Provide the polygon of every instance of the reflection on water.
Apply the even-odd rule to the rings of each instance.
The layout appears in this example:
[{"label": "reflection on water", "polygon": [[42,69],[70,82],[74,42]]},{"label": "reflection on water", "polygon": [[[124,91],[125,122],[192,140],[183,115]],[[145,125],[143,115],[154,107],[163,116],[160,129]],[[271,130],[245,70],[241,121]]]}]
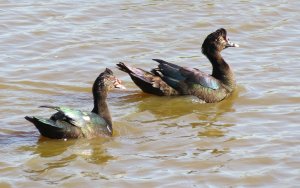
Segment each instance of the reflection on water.
[{"label": "reflection on water", "polygon": [[34,148],[32,149],[34,154],[38,154],[42,157],[51,157],[59,155],[63,153],[71,146],[75,144],[76,144],[76,140],[65,140],[67,141],[59,140],[54,140],[41,137],[35,145],[33,146]]},{"label": "reflection on water", "polygon": [[[299,183],[299,134],[299,105],[300,99],[299,78],[299,61],[298,39],[300,29],[298,23],[299,1],[261,1],[253,0],[236,2],[226,1],[203,2],[195,1],[138,1],[134,2],[102,1],[91,3],[87,1],[41,2],[31,2],[5,1],[0,4],[1,28],[0,33],[1,47],[0,61],[1,66],[0,77],[0,143],[1,149],[0,172],[0,187],[49,187],[55,185],[62,187],[239,187],[293,187]],[[184,66],[198,68],[208,73],[212,70],[209,62],[201,53],[201,43],[208,33],[221,27],[227,28],[230,39],[242,46],[234,51],[227,49],[221,53],[234,70],[238,84],[237,91],[229,98],[217,104],[201,104],[194,97],[158,97],[142,93],[132,82],[128,75],[114,69],[116,63],[120,61],[131,62],[133,66],[149,69],[156,65],[151,59],[156,58],[163,59]],[[49,116],[49,111],[36,108],[41,105],[52,104],[73,107],[77,109],[88,110],[92,108],[91,86],[93,81],[105,67],[111,67],[129,90],[123,91],[113,91],[109,96],[109,104],[114,124],[114,137],[109,139],[52,140],[41,137],[35,127],[24,119],[24,115],[34,115]]]},{"label": "reflection on water", "polygon": [[72,153],[76,156],[74,157],[67,157],[71,159],[76,159],[77,155],[92,163],[99,164],[107,162],[109,160],[113,159],[113,157],[109,155],[106,154],[105,150],[106,149],[102,147],[102,143],[103,144],[109,140],[106,138],[97,138],[89,140],[84,139],[74,140],[76,139],[64,140],[55,140],[42,137],[41,137],[32,150],[34,154],[38,154],[41,157],[52,157],[61,155],[66,152],[68,153]]},{"label": "reflection on water", "polygon": [[[77,140],[73,139],[67,140],[54,140],[42,137],[41,136],[36,144],[29,147],[27,145],[26,147],[22,146],[19,150],[28,151],[32,152],[33,157],[25,163],[24,172],[28,178],[34,181],[46,181],[52,184],[56,184],[62,181],[64,181],[74,176],[73,174],[66,174],[62,176],[50,176],[46,175],[51,171],[56,170],[63,170],[76,161],[82,159],[91,164],[97,165],[101,165],[106,163],[110,160],[114,160],[114,157],[106,153],[106,149],[101,146],[109,140],[105,139],[97,138],[91,140],[81,139]],[[82,172],[83,176],[89,177],[91,176],[95,176],[95,173],[90,175],[90,172]]]},{"label": "reflection on water", "polygon": [[137,109],[137,112],[141,112],[148,111],[152,114],[156,116],[155,118],[176,118],[188,114],[193,113],[197,113],[200,117],[201,121],[205,121],[207,118],[211,118],[211,114],[207,114],[208,111],[214,114],[215,120],[219,116],[227,112],[234,112],[233,105],[234,101],[238,96],[238,90],[236,90],[230,98],[219,103],[206,104],[202,104],[196,97],[190,96],[166,97],[155,96],[142,93],[127,95],[121,98],[123,103],[134,103]]},{"label": "reflection on water", "polygon": [[227,99],[219,103],[211,104],[203,104],[196,98],[191,96],[171,97],[163,97],[153,96],[146,94],[142,93],[127,95],[121,98],[123,103],[133,103],[136,108],[136,112],[126,117],[127,121],[138,122],[145,124],[156,124],[158,123],[167,127],[182,127],[191,126],[194,128],[200,126],[200,130],[198,133],[198,137],[215,137],[224,136],[225,132],[221,130],[224,127],[229,127],[234,125],[234,123],[224,123],[219,119],[227,114],[226,113],[235,113],[234,102],[238,96],[239,88]]}]

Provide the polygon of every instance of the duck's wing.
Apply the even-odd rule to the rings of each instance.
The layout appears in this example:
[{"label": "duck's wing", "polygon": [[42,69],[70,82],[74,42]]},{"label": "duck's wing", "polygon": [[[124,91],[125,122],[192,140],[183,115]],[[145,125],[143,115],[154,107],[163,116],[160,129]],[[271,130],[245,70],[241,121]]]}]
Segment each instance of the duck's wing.
[{"label": "duck's wing", "polygon": [[73,125],[74,126],[81,128],[85,126],[87,122],[88,122],[91,120],[90,115],[90,113],[85,112],[78,110],[66,107],[52,106],[45,105],[43,106],[39,106],[42,108],[48,108],[53,109],[58,111],[58,112],[52,115],[50,119],[54,121],[61,120],[59,121],[64,121]]},{"label": "duck's wing", "polygon": [[183,94],[188,94],[190,89],[196,85],[201,86],[204,88],[207,88],[215,90],[215,89],[219,89],[221,85],[219,81],[213,77],[197,69],[183,67],[161,60],[155,59],[153,59],[159,63],[158,67],[155,71],[159,73],[163,81],[164,81],[169,85]]},{"label": "duck's wing", "polygon": [[187,83],[191,83],[198,84],[206,88],[209,88],[215,90],[220,88],[221,86],[220,82],[215,78],[197,69],[194,69],[182,67],[180,70],[181,75],[185,77],[186,78],[185,82]]},{"label": "duck's wing", "polygon": [[177,91],[175,90],[163,81],[159,75],[155,75],[153,72],[149,72],[142,69],[133,67],[126,64],[122,62],[121,62],[117,64],[117,68],[122,71],[128,73],[133,81],[142,91],[156,95],[176,95]]},{"label": "duck's wing", "polygon": [[74,138],[83,137],[84,135],[83,129],[82,129],[87,122],[85,121],[90,119],[88,115],[89,114],[82,114],[85,112],[64,107],[50,106],[41,106],[41,107],[54,109],[58,111],[58,112],[54,114],[49,118],[51,119],[40,117],[30,116],[26,116],[25,119],[33,123],[42,135],[49,138],[54,138],[58,139],[65,138]]}]

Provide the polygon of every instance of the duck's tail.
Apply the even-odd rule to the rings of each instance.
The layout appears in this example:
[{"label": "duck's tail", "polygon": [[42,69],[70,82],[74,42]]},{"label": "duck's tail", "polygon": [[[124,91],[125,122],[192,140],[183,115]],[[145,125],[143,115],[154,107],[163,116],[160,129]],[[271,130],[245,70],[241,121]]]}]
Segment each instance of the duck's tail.
[{"label": "duck's tail", "polygon": [[64,138],[66,137],[65,132],[66,127],[57,125],[53,120],[39,117],[29,116],[25,116],[24,118],[35,125],[35,126],[39,131],[41,135],[50,138],[59,139]]},{"label": "duck's tail", "polygon": [[47,119],[39,117],[29,116],[25,116],[25,119],[29,121],[34,124],[37,129],[39,130],[40,134],[46,137],[50,138],[54,138],[59,139],[64,137],[64,128],[62,127],[56,126],[54,121],[50,119]]},{"label": "duck's tail", "polygon": [[124,72],[128,73],[133,81],[143,92],[161,96],[163,95],[167,95],[167,96],[172,95],[176,95],[179,93],[171,87],[166,84],[162,79],[160,74],[154,70],[150,72],[144,70],[139,68],[135,68],[127,65],[121,62],[117,64],[118,69],[119,69]]},{"label": "duck's tail", "polygon": [[132,73],[133,73],[133,71],[131,67],[122,62],[120,62],[116,64],[118,69],[129,74]]},{"label": "duck's tail", "polygon": [[129,66],[122,62],[121,62],[117,64],[117,68],[122,71],[128,73],[135,84],[143,91],[147,93],[158,95],[164,95],[157,84],[156,85],[157,80],[162,80],[157,76],[155,75],[151,72],[146,71],[142,69]]}]

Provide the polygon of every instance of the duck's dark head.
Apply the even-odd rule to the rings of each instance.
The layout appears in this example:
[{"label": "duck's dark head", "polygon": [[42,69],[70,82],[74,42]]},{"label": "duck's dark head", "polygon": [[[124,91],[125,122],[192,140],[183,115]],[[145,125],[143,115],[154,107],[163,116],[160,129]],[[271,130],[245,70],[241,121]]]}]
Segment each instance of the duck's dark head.
[{"label": "duck's dark head", "polygon": [[239,47],[239,45],[232,43],[227,36],[227,31],[223,28],[221,28],[212,33],[207,36],[202,45],[202,53],[206,55],[211,54],[213,54],[217,52],[221,52],[224,49],[230,47]]},{"label": "duck's dark head", "polygon": [[110,69],[106,68],[106,70],[99,75],[95,81],[93,87],[93,93],[97,93],[102,91],[106,91],[106,92],[111,90],[115,88],[121,89],[125,89],[125,88],[121,83],[121,82],[118,78],[114,76],[112,71]]}]

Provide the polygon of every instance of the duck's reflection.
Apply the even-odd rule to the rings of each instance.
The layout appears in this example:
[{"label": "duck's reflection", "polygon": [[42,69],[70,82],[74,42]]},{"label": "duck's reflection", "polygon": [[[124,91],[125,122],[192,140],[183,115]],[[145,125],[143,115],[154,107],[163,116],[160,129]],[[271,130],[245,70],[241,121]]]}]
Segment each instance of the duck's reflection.
[{"label": "duck's reflection", "polygon": [[222,118],[227,114],[235,111],[234,105],[235,101],[238,97],[239,93],[238,88],[230,97],[225,100],[218,103],[204,104],[195,97],[189,96],[163,97],[155,96],[139,92],[128,95],[122,97],[122,102],[125,104],[135,103],[136,112],[128,116],[126,116],[126,120],[131,121],[137,121],[143,123],[153,123],[153,122],[161,124],[168,126],[178,126],[180,123],[185,125],[191,125],[192,127],[201,126],[202,128],[198,135],[200,137],[206,136],[207,137],[218,137],[226,135],[222,129],[224,127],[233,126],[233,124],[231,123],[222,122]]},{"label": "duck's reflection", "polygon": [[[99,165],[103,165],[110,160],[114,159],[114,157],[108,154],[103,145],[111,139],[98,138],[92,139],[79,139],[61,140],[49,139],[44,137],[40,137],[35,146],[30,149],[33,153],[37,155],[30,158],[26,163],[24,171],[27,173],[26,177],[34,181],[46,180],[51,183],[57,183],[66,179],[71,178],[74,174],[70,173],[66,174],[61,174],[61,169],[76,165],[79,169],[82,164],[80,158],[85,160],[88,163]],[[45,173],[50,171],[54,173],[56,168],[60,174],[60,176],[50,176],[45,177]]]},{"label": "duck's reflection", "polygon": [[35,154],[39,154],[41,158],[42,157],[51,157],[59,155],[66,151],[68,148],[76,143],[76,140],[74,139],[67,140],[57,139],[59,140],[53,139],[49,139],[41,136],[38,140],[36,144],[36,147],[34,151]]},{"label": "duck's reflection", "polygon": [[[39,154],[39,156],[44,158],[58,156],[67,156],[68,160],[62,160],[69,163],[70,160],[74,160],[78,157],[81,157],[91,163],[99,164],[104,163],[114,158],[110,154],[109,156],[103,146],[103,145],[111,139],[109,138],[105,138],[83,139],[75,139],[61,140],[49,139],[41,136],[36,145],[34,152],[35,154]],[[57,160],[58,164],[61,164],[60,160]]]}]

